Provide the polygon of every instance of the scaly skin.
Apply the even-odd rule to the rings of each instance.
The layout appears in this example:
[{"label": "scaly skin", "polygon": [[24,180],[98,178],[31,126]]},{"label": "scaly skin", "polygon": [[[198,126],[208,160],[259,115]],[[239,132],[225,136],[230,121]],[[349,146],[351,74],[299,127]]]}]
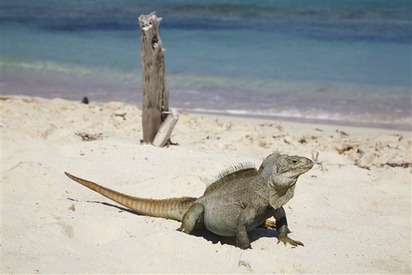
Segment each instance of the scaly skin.
[{"label": "scaly skin", "polygon": [[279,242],[288,243],[294,246],[303,245],[303,243],[291,239],[287,236],[289,232],[286,216],[283,206],[293,197],[296,182],[299,176],[312,168],[314,162],[304,157],[283,155],[275,153],[268,156],[263,162],[259,170],[252,168],[246,168],[226,174],[208,187],[203,196],[196,198],[190,197],[174,198],[159,200],[139,198],[120,193],[97,184],[65,173],[71,179],[130,209],[139,214],[181,221],[181,225],[177,230],[190,234],[196,228],[203,227],[220,236],[235,236],[239,247],[243,249],[251,248],[248,232],[263,224],[267,223],[267,218],[275,217]]}]

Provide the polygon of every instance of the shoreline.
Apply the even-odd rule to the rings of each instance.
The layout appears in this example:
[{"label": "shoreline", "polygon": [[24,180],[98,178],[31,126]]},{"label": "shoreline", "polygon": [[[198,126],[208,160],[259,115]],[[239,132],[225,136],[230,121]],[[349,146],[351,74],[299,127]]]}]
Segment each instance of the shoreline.
[{"label": "shoreline", "polygon": [[[407,87],[389,86],[377,86],[370,84],[354,83],[295,81],[286,81],[276,80],[269,82],[262,80],[249,80],[235,77],[222,79],[210,77],[201,77],[169,74],[167,80],[170,92],[170,106],[180,110],[190,112],[213,113],[232,116],[237,115],[244,117],[254,117],[302,122],[396,129],[403,130],[412,130],[412,123],[410,115],[411,107],[408,103],[411,99]],[[141,105],[141,89],[140,78],[136,73],[96,68],[87,73],[62,65],[62,71],[49,69],[55,67],[59,68],[58,64],[50,65],[46,64],[44,69],[16,69],[4,67],[4,78],[2,84],[2,92],[11,96],[18,94],[23,94],[29,96],[39,96],[51,99],[57,97],[73,100],[80,100],[86,95],[92,102],[104,103],[109,101],[135,102],[137,107]],[[255,91],[254,86],[258,87]]]},{"label": "shoreline", "polygon": [[[284,116],[273,114],[261,114],[240,110],[218,110],[198,109],[179,107],[170,107],[178,110],[180,113],[197,114],[212,115],[224,117],[242,118],[269,121],[298,123],[328,125],[332,126],[345,127],[366,128],[405,132],[412,131],[412,124],[409,125],[405,124],[396,124],[368,122],[358,122],[341,120],[331,119],[324,119]],[[39,98],[49,100],[58,99],[67,100],[78,104],[81,100],[67,99],[59,97],[55,97],[49,98],[36,96],[22,95],[17,94],[15,95],[1,95],[2,98],[6,97]],[[135,106],[141,111],[141,102],[136,101],[136,105],[131,103],[118,100],[109,100],[107,101],[93,101],[89,104],[94,104],[103,105],[110,102],[116,102]]]},{"label": "shoreline", "polygon": [[212,115],[234,117],[252,119],[257,119],[273,121],[286,122],[309,124],[313,124],[328,125],[333,126],[333,125],[346,127],[365,128],[377,129],[390,130],[396,131],[407,132],[412,130],[412,124],[410,125],[401,124],[395,125],[387,123],[360,122],[349,121],[328,119],[320,119],[312,118],[296,117],[265,114],[242,113],[238,111],[232,112],[228,111],[210,110],[181,109],[181,111],[193,114],[199,114]]}]

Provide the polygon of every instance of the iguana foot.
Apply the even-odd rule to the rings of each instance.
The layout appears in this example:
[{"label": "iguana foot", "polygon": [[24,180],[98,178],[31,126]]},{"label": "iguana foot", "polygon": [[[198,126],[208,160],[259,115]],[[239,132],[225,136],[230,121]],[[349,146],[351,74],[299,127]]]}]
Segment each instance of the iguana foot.
[{"label": "iguana foot", "polygon": [[298,246],[303,246],[305,245],[301,242],[300,241],[296,241],[286,236],[282,237],[281,236],[278,240],[278,243],[283,242],[286,247],[287,242],[288,243],[293,246],[295,247]]},{"label": "iguana foot", "polygon": [[260,225],[260,227],[265,228],[271,230],[277,229],[276,228],[276,222],[271,220],[265,220],[265,222]]},{"label": "iguana foot", "polygon": [[251,249],[252,248],[250,244],[246,245],[239,245],[239,248],[244,249],[242,250]]}]

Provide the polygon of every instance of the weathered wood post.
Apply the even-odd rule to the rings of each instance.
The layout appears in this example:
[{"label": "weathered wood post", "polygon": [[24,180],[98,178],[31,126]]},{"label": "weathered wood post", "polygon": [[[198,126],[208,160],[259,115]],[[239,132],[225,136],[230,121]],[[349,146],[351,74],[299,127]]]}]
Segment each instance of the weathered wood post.
[{"label": "weathered wood post", "polygon": [[158,28],[162,18],[158,18],[154,12],[147,15],[143,15],[139,16],[139,22],[141,33],[141,49],[142,71],[143,105],[142,112],[143,142],[162,147],[166,145],[170,138],[170,135],[178,119],[178,115],[175,110],[169,111],[169,105],[168,92],[165,79],[164,51],[160,37],[158,32]]}]

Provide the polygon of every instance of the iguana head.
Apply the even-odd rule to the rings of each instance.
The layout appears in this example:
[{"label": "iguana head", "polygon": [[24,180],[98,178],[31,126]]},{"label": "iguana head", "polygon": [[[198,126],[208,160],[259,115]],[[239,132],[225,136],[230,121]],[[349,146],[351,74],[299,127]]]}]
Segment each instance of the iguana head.
[{"label": "iguana head", "polygon": [[293,192],[294,186],[299,176],[309,170],[313,167],[313,162],[309,159],[305,157],[284,155],[277,153],[275,153],[268,156],[263,162],[259,170],[264,181],[267,183],[271,190],[270,193],[274,194],[278,197],[282,196],[286,193],[291,189],[290,195],[293,196]]}]

